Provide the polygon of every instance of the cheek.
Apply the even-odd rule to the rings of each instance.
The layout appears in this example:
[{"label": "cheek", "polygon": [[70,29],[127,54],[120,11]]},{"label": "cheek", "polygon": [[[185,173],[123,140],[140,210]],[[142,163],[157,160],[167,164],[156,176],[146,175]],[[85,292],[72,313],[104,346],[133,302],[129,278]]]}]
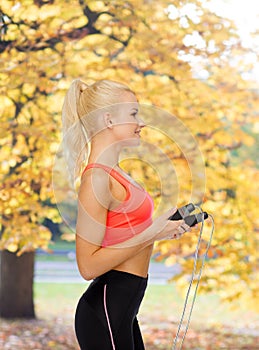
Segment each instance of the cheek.
[{"label": "cheek", "polygon": [[126,124],[122,125],[118,125],[113,128],[113,136],[115,141],[117,141],[121,142],[133,139],[135,135],[136,126],[135,126],[132,124]]},{"label": "cheek", "polygon": [[136,125],[133,123],[124,123],[126,124],[122,124],[114,126],[114,131],[116,134],[117,135],[121,135],[121,136],[125,135],[129,135],[135,132],[136,128]]}]

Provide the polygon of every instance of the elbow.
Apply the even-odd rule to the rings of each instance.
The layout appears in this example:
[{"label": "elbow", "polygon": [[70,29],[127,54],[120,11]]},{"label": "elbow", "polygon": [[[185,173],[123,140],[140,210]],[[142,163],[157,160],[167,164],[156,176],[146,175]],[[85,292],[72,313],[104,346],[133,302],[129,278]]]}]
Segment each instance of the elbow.
[{"label": "elbow", "polygon": [[82,276],[84,280],[89,281],[93,280],[95,278],[90,275],[80,275]]},{"label": "elbow", "polygon": [[97,277],[98,277],[98,274],[96,270],[90,266],[87,266],[85,263],[82,267],[79,263],[78,265],[78,269],[81,276],[81,277],[87,281],[90,281]]},{"label": "elbow", "polygon": [[92,280],[96,277],[92,272],[85,269],[79,269],[80,274],[83,279],[87,281],[91,281]]}]

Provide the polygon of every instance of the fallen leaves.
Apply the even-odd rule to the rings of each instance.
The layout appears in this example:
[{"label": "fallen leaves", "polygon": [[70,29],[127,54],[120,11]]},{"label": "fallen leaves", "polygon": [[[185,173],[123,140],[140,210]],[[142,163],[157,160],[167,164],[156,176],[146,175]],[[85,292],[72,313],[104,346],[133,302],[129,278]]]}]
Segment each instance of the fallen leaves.
[{"label": "fallen leaves", "polygon": [[1,320],[0,335],[0,348],[6,350],[11,350],[16,349],[25,350],[48,350],[52,349],[59,350],[78,350],[79,348],[76,341],[72,325],[64,324],[61,319],[52,319],[50,320]]},{"label": "fallen leaves", "polygon": [[[219,329],[207,328],[200,325],[199,329],[189,329],[185,338],[183,348],[185,350],[254,350],[258,349],[259,332],[258,330],[257,335],[237,334],[235,333],[235,329],[227,328],[223,327]],[[176,324],[164,324],[162,327],[150,328],[145,329],[144,337],[145,337],[146,350],[172,350],[174,339],[178,325]],[[183,336],[183,332],[180,332],[179,338],[175,349],[179,350]]]},{"label": "fallen leaves", "polygon": [[[0,333],[0,348],[4,350],[11,350],[15,349],[24,350],[79,350],[75,336],[72,321],[64,318],[53,318],[46,320],[1,320]],[[259,337],[259,330],[255,330],[250,332],[244,329],[243,331],[223,326],[211,328],[207,328],[202,324],[198,327],[190,328],[185,339],[183,349],[188,350],[254,350],[258,349]],[[174,337],[177,330],[178,324],[166,321],[159,324],[153,325],[149,322],[153,320],[146,320],[147,322],[142,323],[141,327],[147,350],[167,350],[172,349]],[[181,341],[182,333],[180,333],[179,341],[176,349],[178,349]]]}]

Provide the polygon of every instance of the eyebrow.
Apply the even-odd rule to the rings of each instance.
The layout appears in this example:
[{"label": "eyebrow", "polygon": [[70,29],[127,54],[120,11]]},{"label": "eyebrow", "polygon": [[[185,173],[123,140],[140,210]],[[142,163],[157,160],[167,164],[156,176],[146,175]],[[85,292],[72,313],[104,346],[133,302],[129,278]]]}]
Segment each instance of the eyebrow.
[{"label": "eyebrow", "polygon": [[132,107],[132,112],[134,109],[137,113],[138,111],[138,109],[134,107],[133,109]]}]

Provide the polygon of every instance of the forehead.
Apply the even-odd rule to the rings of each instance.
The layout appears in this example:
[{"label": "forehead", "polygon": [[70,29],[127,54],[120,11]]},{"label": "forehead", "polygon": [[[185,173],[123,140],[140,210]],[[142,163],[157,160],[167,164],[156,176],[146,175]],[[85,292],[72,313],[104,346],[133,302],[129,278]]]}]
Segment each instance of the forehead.
[{"label": "forehead", "polygon": [[138,101],[136,97],[133,93],[129,91],[126,91],[121,94],[120,101],[121,105],[128,108],[138,108]]}]

